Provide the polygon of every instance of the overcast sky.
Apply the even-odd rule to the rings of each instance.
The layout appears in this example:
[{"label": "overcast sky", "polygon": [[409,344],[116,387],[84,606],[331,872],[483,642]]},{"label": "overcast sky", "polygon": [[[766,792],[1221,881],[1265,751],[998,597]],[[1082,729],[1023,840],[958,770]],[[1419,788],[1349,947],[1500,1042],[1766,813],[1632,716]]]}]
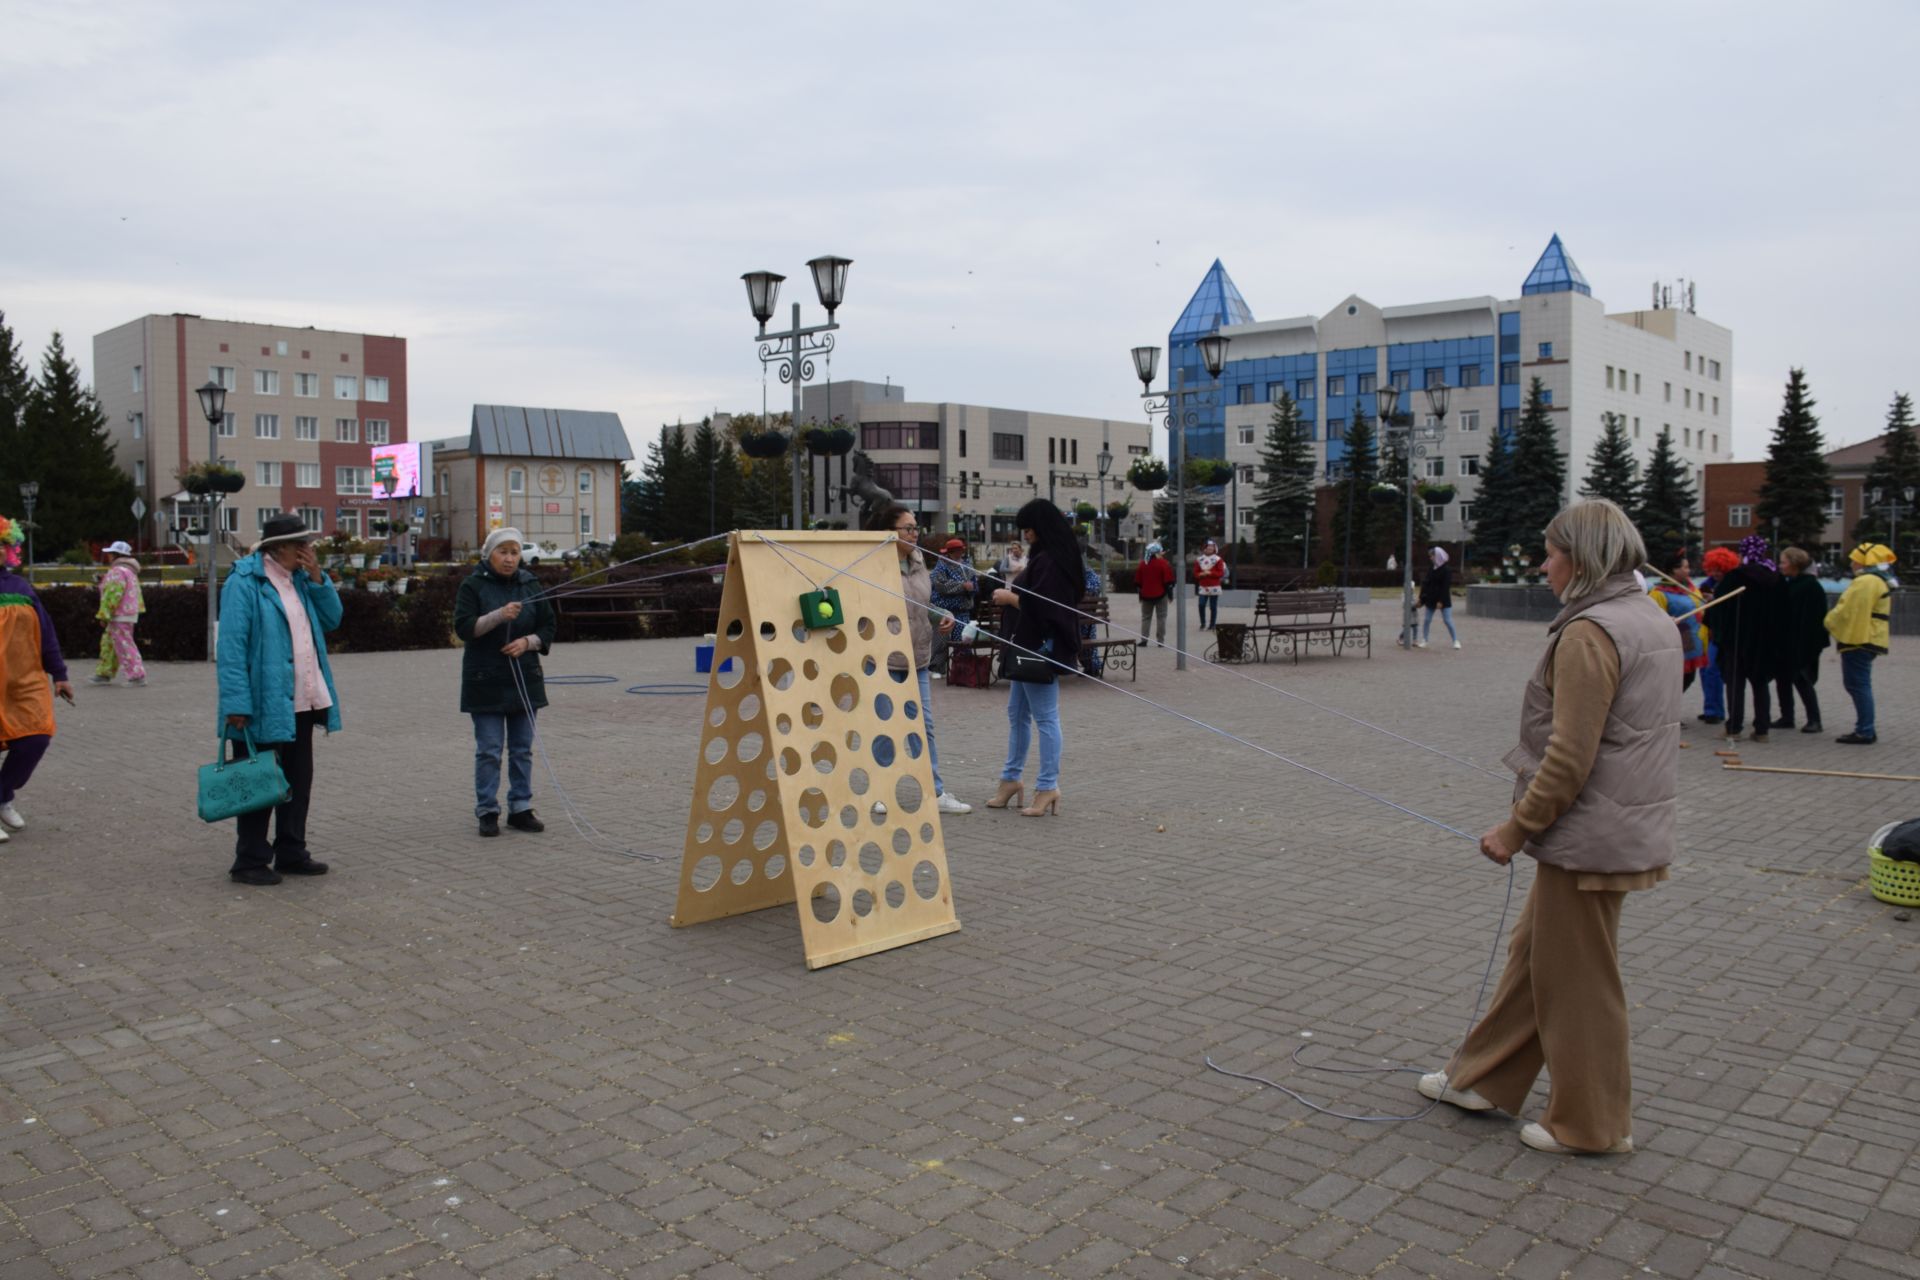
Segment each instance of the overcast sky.
[{"label": "overcast sky", "polygon": [[853,258],[833,377],[903,382],[912,397],[1124,418],[1140,414],[1127,348],[1164,337],[1212,260],[1221,257],[1259,319],[1327,312],[1352,291],[1384,306],[1482,294],[1510,298],[1556,230],[1610,310],[1644,307],[1655,278],[1697,280],[1700,314],[1734,331],[1735,450],[1762,457],[1789,364],[1805,365],[1832,446],[1877,434],[1893,391],[1912,391],[1917,5],[1901,0],[1437,4],[833,3],[786,4],[0,2],[0,306],[34,362],[57,328],[90,375],[92,334],[145,313],[167,312],[402,335],[409,341],[413,437],[463,435],[475,401],[616,410],[641,453],[660,422],[760,407],[763,382],[739,273],[772,268],[819,319],[803,262],[826,251]]}]

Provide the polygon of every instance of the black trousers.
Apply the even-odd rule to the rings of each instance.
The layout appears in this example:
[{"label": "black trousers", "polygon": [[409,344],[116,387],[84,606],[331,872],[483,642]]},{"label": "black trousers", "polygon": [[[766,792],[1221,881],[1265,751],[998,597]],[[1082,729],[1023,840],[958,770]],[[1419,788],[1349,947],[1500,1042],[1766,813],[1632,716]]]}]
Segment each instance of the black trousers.
[{"label": "black trousers", "polygon": [[1736,663],[1727,663],[1723,668],[1727,706],[1725,732],[1730,735],[1739,733],[1745,723],[1746,697],[1749,687],[1753,693],[1754,715],[1753,726],[1755,731],[1763,735],[1767,733],[1771,720],[1771,691],[1768,679],[1748,673]]},{"label": "black trousers", "polygon": [[[305,836],[313,774],[313,738],[315,729],[326,725],[326,710],[296,713],[294,741],[256,744],[259,749],[273,749],[291,790],[287,801],[275,808],[239,815],[233,871],[256,867],[296,865],[310,858]],[[244,751],[244,743],[232,743],[231,758],[239,758]],[[274,825],[274,839],[268,842],[269,819]]]},{"label": "black trousers", "polygon": [[1779,706],[1779,718],[1790,728],[1794,718],[1794,692],[1798,691],[1804,710],[1804,724],[1819,725],[1822,719],[1815,687],[1818,671],[1817,658],[1813,665],[1796,670],[1790,675],[1783,675],[1776,680],[1776,689]]}]

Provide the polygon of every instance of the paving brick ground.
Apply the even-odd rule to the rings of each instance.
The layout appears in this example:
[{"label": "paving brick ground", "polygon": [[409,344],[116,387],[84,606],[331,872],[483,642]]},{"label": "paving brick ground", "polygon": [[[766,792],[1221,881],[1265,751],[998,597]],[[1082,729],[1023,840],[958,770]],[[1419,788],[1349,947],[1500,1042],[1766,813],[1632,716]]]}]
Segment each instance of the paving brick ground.
[{"label": "paving brick ground", "polygon": [[[473,833],[454,652],[339,657],[347,731],[322,744],[312,843],[335,874],[261,890],[225,880],[231,833],[193,818],[193,769],[209,751],[211,675],[201,667],[158,666],[148,690],[86,688],[22,804],[33,825],[0,852],[0,1276],[33,1277],[1142,1276],[1913,1276],[1920,1237],[1920,928],[1868,896],[1863,839],[1879,822],[1920,810],[1913,785],[1720,772],[1707,731],[1690,720],[1674,881],[1630,900],[1622,943],[1633,1010],[1638,1153],[1622,1159],[1560,1160],[1525,1150],[1515,1120],[1437,1113],[1399,1124],[1345,1123],[1203,1067],[1203,1053],[1359,1110],[1413,1110],[1412,1078],[1315,1076],[1287,1061],[1302,1042],[1345,1062],[1439,1064],[1463,1031],[1502,907],[1505,878],[1463,841],[1098,688],[1070,689],[1064,816],[1040,821],[980,810],[945,826],[962,933],[809,974],[791,908],[680,930],[668,928],[700,700],[627,695],[625,684],[691,678],[688,642],[563,647],[550,670],[615,675],[619,684],[560,688],[542,722],[556,769],[585,814],[661,864],[599,851],[574,837],[544,776],[536,791],[549,833],[481,841]],[[1242,671],[1497,768],[1542,629],[1461,618],[1467,646]],[[1508,785],[1222,673],[1175,673],[1170,653],[1150,651],[1136,690],[1474,833],[1499,816]],[[1782,733],[1746,760],[1914,773],[1916,667],[1899,657],[1879,664],[1883,744],[1867,751]],[[1004,742],[1003,689],[936,693],[945,774],[963,799],[986,800]],[[1828,729],[1850,726],[1830,654]],[[1390,634],[1392,605],[1361,611]]]}]

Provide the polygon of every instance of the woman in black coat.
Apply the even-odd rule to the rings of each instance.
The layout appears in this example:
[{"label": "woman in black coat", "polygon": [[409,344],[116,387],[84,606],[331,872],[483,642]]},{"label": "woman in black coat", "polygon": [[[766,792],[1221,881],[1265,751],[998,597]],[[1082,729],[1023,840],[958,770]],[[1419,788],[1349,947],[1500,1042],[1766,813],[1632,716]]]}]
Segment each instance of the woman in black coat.
[{"label": "woman in black coat", "polygon": [[1031,549],[1024,572],[1018,577],[1018,591],[1003,586],[995,591],[992,599],[1004,609],[1019,603],[1018,619],[1008,637],[1019,653],[1044,653],[1051,661],[1043,680],[1017,679],[1009,662],[1009,749],[999,788],[988,808],[1006,808],[1022,799],[1024,763],[1034,732],[1039,738],[1039,770],[1033,802],[1020,811],[1026,816],[1058,815],[1060,765],[1064,742],[1059,716],[1059,674],[1073,672],[1079,647],[1079,616],[1075,611],[1085,591],[1085,569],[1074,534],[1064,515],[1050,501],[1035,499],[1019,509],[1015,523]]},{"label": "woman in black coat", "polygon": [[1794,694],[1797,689],[1804,709],[1803,733],[1822,733],[1821,715],[1815,687],[1821,655],[1832,641],[1824,623],[1829,607],[1826,589],[1817,576],[1810,572],[1811,555],[1799,547],[1786,547],[1780,554],[1780,572],[1783,579],[1785,641],[1781,667],[1776,680],[1779,716],[1770,727],[1791,730],[1794,726]]},{"label": "woman in black coat", "polygon": [[1427,647],[1434,615],[1437,610],[1441,615],[1455,650],[1462,649],[1451,616],[1451,586],[1452,572],[1449,562],[1449,555],[1443,547],[1436,545],[1430,548],[1431,567],[1421,587],[1419,603],[1426,611],[1423,628],[1417,642],[1417,647]]},{"label": "woman in black coat", "polygon": [[522,540],[519,530],[507,528],[491,532],[483,548],[481,565],[460,586],[454,610],[454,633],[464,644],[460,709],[473,717],[475,741],[475,812],[482,837],[500,835],[499,790],[501,756],[506,755],[509,776],[507,825],[528,833],[545,829],[531,807],[534,712],[547,705],[539,654],[551,648],[557,622],[551,604],[541,597],[537,579],[520,565]]},{"label": "woman in black coat", "polygon": [[1743,540],[1739,548],[1743,563],[1721,577],[1715,588],[1716,603],[1707,615],[1717,643],[1717,663],[1725,683],[1727,710],[1724,737],[1739,738],[1745,720],[1746,694],[1750,688],[1755,706],[1751,741],[1766,742],[1771,718],[1771,682],[1781,673],[1786,646],[1786,602],[1782,580],[1768,552],[1768,542],[1757,534]]}]

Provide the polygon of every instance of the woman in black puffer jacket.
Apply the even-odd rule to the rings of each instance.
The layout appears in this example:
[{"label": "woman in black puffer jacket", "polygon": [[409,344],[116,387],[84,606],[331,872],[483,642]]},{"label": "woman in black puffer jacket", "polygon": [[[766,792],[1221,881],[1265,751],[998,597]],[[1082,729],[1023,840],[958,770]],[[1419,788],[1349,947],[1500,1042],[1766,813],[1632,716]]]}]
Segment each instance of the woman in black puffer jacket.
[{"label": "woman in black puffer jacket", "polygon": [[506,755],[509,776],[507,825],[523,832],[539,832],[545,828],[531,808],[534,712],[547,705],[539,655],[552,647],[556,623],[554,609],[540,594],[538,580],[520,565],[522,537],[516,528],[493,530],[483,548],[481,565],[460,586],[454,610],[454,630],[464,645],[460,710],[472,716],[475,736],[475,810],[481,836],[500,835],[499,788],[501,758]]}]

